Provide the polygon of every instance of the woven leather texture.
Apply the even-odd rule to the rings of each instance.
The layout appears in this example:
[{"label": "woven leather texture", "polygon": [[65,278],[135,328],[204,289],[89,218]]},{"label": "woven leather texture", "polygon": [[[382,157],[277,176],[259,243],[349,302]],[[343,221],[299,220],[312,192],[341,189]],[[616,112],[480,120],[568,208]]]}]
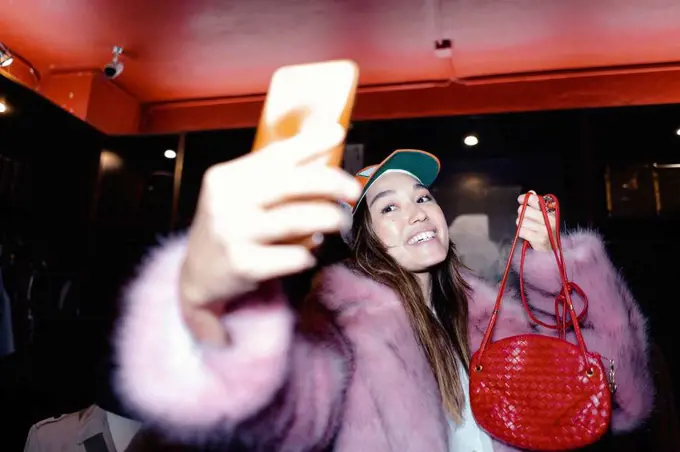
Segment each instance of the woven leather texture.
[{"label": "woven leather texture", "polygon": [[586,360],[578,346],[554,337],[527,334],[503,339],[490,344],[479,358],[479,351],[473,355],[470,376],[471,404],[475,418],[479,425],[497,439],[515,447],[527,450],[555,451],[576,449],[597,441],[608,429],[611,417],[612,399],[605,371],[599,356],[589,353]]}]

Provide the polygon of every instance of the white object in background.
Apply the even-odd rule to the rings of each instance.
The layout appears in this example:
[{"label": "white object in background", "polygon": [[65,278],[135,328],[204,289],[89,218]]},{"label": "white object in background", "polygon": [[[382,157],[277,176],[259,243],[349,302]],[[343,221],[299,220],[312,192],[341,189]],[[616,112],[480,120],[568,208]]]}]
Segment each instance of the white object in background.
[{"label": "white object in background", "polygon": [[124,452],[127,448],[141,427],[140,423],[130,419],[122,417],[116,414],[106,411],[107,422],[114,445],[117,452]]},{"label": "white object in background", "polygon": [[485,214],[464,214],[456,217],[449,227],[449,231],[450,237],[456,246],[457,251],[462,263],[479,275],[485,278],[493,278],[500,256],[499,246],[490,239],[489,228],[489,217]]}]

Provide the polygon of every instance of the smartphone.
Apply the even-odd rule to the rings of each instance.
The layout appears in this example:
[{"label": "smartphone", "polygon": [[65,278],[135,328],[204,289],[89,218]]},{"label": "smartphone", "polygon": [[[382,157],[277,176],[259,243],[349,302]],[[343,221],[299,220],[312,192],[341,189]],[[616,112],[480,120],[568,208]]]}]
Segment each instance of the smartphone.
[{"label": "smartphone", "polygon": [[[334,60],[329,61],[287,66],[277,69],[272,77],[258,125],[252,151],[255,152],[275,142],[296,136],[309,121],[327,120],[339,123],[347,131],[357,91],[359,72],[357,64],[350,60]],[[311,160],[339,168],[342,164],[344,151],[344,142],[325,154]],[[324,236],[316,235],[312,237],[302,237],[293,242],[303,244],[309,248],[317,248]]]},{"label": "smartphone", "polygon": [[[355,100],[358,83],[359,73],[357,64],[350,60],[334,60],[329,61],[287,66],[277,69],[272,77],[258,125],[252,150],[257,151],[277,141],[292,137],[298,134],[307,121],[327,118],[338,123],[347,130]],[[343,162],[344,143],[322,157],[326,164],[339,167]]]}]

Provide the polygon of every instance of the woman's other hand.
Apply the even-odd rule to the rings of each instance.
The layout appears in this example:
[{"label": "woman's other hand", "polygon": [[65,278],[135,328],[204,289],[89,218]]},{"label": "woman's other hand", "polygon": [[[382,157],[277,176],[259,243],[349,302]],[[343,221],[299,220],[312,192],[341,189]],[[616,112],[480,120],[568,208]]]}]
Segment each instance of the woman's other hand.
[{"label": "woman's other hand", "polygon": [[[534,192],[531,191],[526,194],[520,195],[517,200],[519,204],[518,213],[516,224],[519,224],[519,216],[521,212],[525,197],[529,196],[528,204],[522,224],[519,236],[528,241],[533,249],[540,251],[549,251],[552,249],[548,235],[548,232],[543,215],[540,208],[538,197]],[[556,232],[555,215],[552,213],[548,213],[550,228],[554,235]]]}]

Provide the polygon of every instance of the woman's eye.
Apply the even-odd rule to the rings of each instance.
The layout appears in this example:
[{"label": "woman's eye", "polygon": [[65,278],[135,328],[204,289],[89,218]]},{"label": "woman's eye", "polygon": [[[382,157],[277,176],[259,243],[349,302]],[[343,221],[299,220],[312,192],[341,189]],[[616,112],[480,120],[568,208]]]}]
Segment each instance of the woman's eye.
[{"label": "woman's eye", "polygon": [[420,203],[432,201],[434,199],[429,195],[425,195],[421,197],[420,197],[417,202]]},{"label": "woman's eye", "polygon": [[381,213],[384,214],[388,213],[396,209],[396,206],[392,204],[385,207],[381,210]]}]

